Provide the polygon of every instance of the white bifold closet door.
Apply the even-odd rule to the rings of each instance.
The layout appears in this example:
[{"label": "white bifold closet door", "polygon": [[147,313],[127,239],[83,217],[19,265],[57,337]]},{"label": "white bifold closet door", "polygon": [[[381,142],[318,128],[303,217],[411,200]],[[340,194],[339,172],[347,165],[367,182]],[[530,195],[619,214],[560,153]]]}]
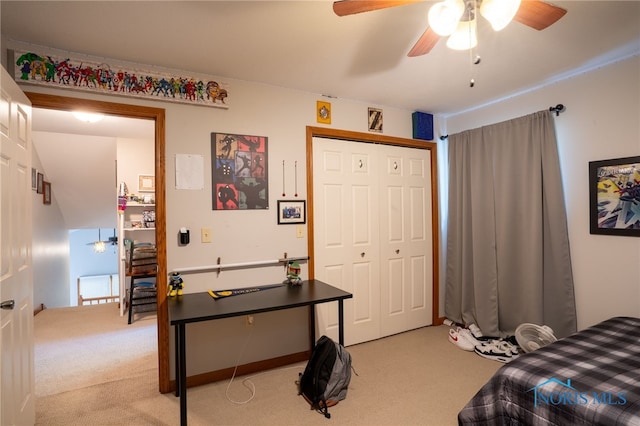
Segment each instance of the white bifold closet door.
[{"label": "white bifold closet door", "polygon": [[[348,346],[432,324],[432,233],[430,151],[419,149],[335,140],[324,138],[313,138],[314,242],[315,277],[354,294],[354,298],[345,301],[345,342]],[[337,302],[317,306],[317,332],[337,339]]]}]

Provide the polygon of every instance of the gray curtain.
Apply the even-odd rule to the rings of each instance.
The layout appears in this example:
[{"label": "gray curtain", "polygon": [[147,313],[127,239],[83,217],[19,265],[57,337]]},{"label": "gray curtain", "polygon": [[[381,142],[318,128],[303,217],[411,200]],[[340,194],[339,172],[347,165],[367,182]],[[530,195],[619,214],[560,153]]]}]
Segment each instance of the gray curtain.
[{"label": "gray curtain", "polygon": [[566,215],[553,117],[549,111],[542,111],[527,116],[449,136],[449,194],[445,310],[446,318],[465,324],[477,324],[486,336],[504,336],[513,335],[518,324],[526,322],[549,325],[558,337],[564,337],[576,331],[575,303]]}]

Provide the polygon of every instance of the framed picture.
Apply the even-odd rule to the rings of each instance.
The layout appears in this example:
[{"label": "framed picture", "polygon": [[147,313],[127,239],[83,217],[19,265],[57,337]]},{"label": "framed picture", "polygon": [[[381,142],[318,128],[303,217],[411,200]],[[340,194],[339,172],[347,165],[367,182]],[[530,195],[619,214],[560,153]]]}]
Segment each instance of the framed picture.
[{"label": "framed picture", "polygon": [[268,137],[264,136],[221,133],[211,133],[212,185],[212,210],[256,210],[269,208],[268,161]]},{"label": "framed picture", "polygon": [[382,132],[383,130],[383,111],[380,109],[372,108],[368,108],[368,127],[369,131]]},{"label": "framed picture", "polygon": [[48,205],[52,204],[51,203],[51,183],[49,182],[43,181],[43,204]]},{"label": "framed picture", "polygon": [[138,191],[141,192],[155,192],[155,177],[152,175],[139,175],[138,186]]},{"label": "framed picture", "polygon": [[36,190],[38,194],[42,194],[43,192],[43,185],[44,177],[42,173],[37,172],[37,178],[36,176],[37,181],[36,186],[37,184],[37,188]]},{"label": "framed picture", "polygon": [[32,190],[37,191],[37,186],[38,188],[37,181],[37,170],[34,168],[32,168],[31,171],[31,186]]},{"label": "framed picture", "polygon": [[640,237],[640,156],[589,162],[590,220],[590,234],[596,234],[631,236]]},{"label": "framed picture", "polygon": [[322,101],[316,101],[316,118],[318,123],[327,124],[331,124],[331,103]]},{"label": "framed picture", "polygon": [[305,200],[278,200],[278,224],[304,224],[306,220]]}]

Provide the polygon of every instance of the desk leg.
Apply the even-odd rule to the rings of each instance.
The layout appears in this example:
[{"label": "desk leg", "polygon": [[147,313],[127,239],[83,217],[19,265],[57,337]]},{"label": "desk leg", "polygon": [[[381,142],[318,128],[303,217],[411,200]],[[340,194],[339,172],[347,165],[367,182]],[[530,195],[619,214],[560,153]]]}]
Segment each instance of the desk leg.
[{"label": "desk leg", "polygon": [[338,312],[339,334],[339,343],[344,346],[344,307],[343,300],[341,299],[339,300],[338,301]]},{"label": "desk leg", "polygon": [[316,342],[316,336],[315,332],[316,328],[315,320],[316,316],[316,306],[314,303],[312,306],[311,304],[310,321],[310,333],[311,345],[312,351],[315,346]]},{"label": "desk leg", "polygon": [[180,422],[181,426],[186,426],[187,424],[186,376],[186,340],[185,338],[186,324],[178,324],[178,340],[177,344],[179,348],[179,374],[176,376],[179,377],[180,414]]},{"label": "desk leg", "polygon": [[179,343],[180,337],[179,326],[175,325],[174,328],[174,332],[175,336],[174,343],[175,346],[174,351],[175,360],[174,364],[175,370],[175,396],[178,397],[180,396],[180,352]]}]

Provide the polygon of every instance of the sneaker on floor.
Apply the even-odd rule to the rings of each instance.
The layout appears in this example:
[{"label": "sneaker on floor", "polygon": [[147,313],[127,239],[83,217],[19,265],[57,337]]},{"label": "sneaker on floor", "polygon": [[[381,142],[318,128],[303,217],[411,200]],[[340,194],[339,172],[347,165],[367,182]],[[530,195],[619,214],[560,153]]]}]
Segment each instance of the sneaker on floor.
[{"label": "sneaker on floor", "polygon": [[483,337],[483,334],[480,329],[476,324],[472,324],[468,326],[469,329],[475,338],[478,338]]},{"label": "sneaker on floor", "polygon": [[449,331],[449,335],[448,338],[450,342],[462,349],[466,351],[474,351],[475,345],[470,342],[466,339],[462,338],[459,333],[460,328],[455,329],[451,328]]},{"label": "sneaker on floor", "polygon": [[505,363],[507,363],[518,357],[517,349],[507,342],[500,340],[495,340],[484,344],[478,345],[474,349],[477,354],[485,358]]},{"label": "sneaker on floor", "polygon": [[463,340],[467,342],[465,345],[470,345],[474,348],[478,345],[482,344],[483,342],[479,340],[474,337],[470,330],[464,328],[460,328],[459,330],[458,328],[458,334],[459,340]]}]

